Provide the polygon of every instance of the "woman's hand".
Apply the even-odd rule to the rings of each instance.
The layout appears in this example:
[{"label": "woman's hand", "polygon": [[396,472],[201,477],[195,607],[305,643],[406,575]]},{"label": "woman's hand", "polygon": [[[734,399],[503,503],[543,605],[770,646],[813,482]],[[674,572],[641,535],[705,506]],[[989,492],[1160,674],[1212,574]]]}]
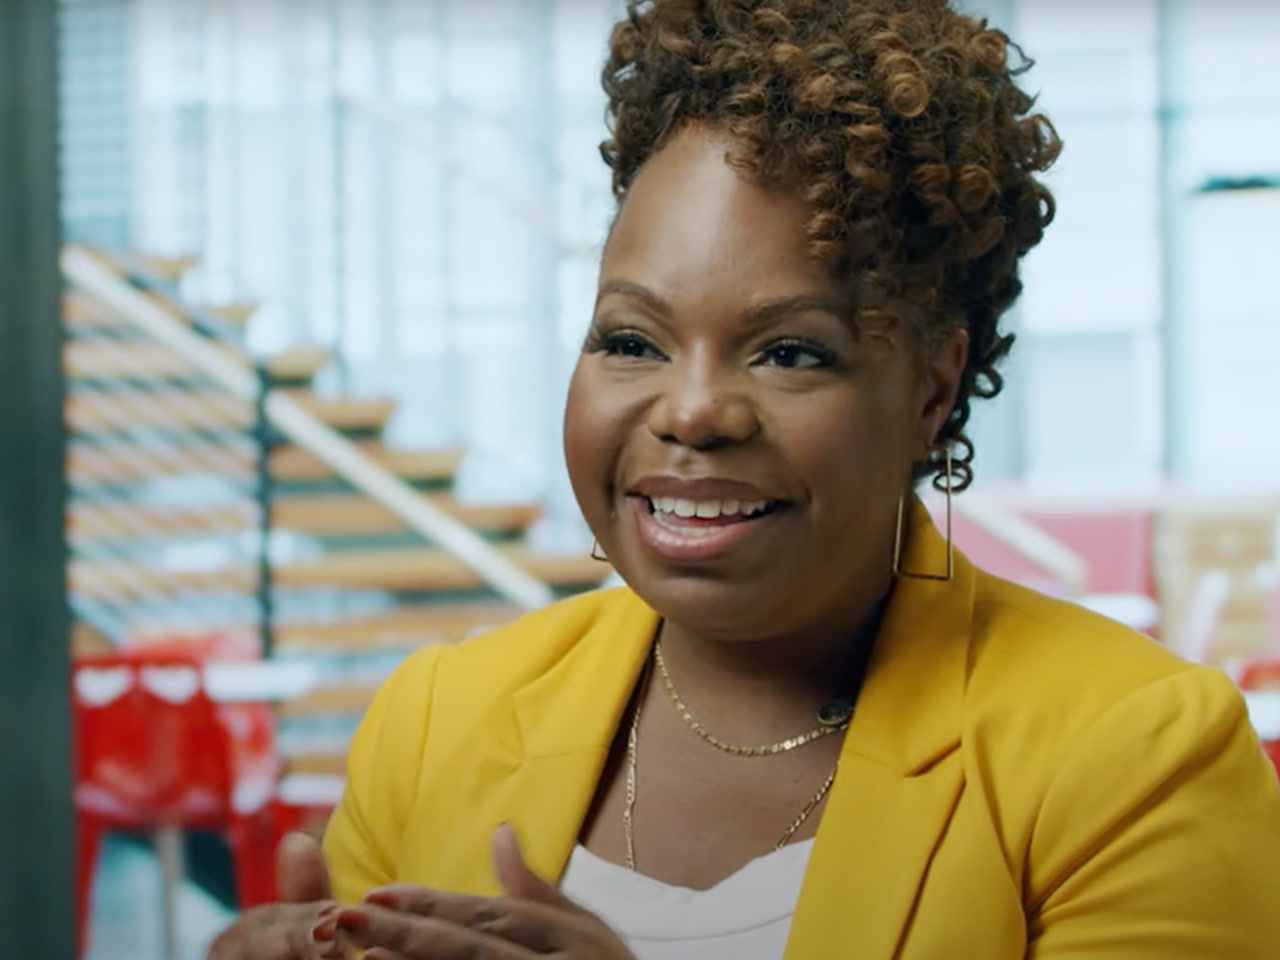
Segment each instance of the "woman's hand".
[{"label": "woman's hand", "polygon": [[340,907],[332,898],[328,871],[319,845],[312,837],[295,833],[285,838],[280,847],[278,865],[279,903],[248,910],[214,941],[205,960],[341,960],[348,952],[337,936],[337,919]]},{"label": "woman's hand", "polygon": [[635,960],[625,945],[604,922],[564,897],[557,888],[538,878],[525,863],[513,830],[507,825],[495,837],[494,856],[497,873],[506,896],[498,899],[450,894],[408,886],[387,887],[371,892],[362,906],[342,910],[338,917],[339,929],[353,946],[366,950],[365,960],[526,960],[549,954],[568,960]]}]

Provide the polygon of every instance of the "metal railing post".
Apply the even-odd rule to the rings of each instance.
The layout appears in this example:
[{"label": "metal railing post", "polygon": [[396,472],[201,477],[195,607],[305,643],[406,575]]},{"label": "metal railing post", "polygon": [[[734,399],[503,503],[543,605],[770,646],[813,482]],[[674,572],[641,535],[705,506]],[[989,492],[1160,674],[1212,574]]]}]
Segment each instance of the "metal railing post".
[{"label": "metal railing post", "polygon": [[274,597],[271,549],[273,482],[270,465],[273,440],[273,429],[267,413],[267,401],[272,388],[271,373],[264,363],[259,362],[254,365],[258,384],[251,430],[256,450],[256,475],[255,492],[258,509],[257,554],[257,598],[260,620],[261,652],[263,659],[269,659],[274,653]]}]

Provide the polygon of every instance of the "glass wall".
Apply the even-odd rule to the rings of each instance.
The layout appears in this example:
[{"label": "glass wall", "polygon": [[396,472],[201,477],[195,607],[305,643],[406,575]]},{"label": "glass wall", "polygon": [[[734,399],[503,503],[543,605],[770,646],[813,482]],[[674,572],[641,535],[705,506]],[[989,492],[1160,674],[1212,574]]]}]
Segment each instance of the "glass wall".
[{"label": "glass wall", "polygon": [[[65,19],[65,214],[71,236],[200,257],[186,292],[195,299],[259,301],[250,338],[260,350],[306,341],[338,347],[343,361],[330,386],[390,393],[401,402],[392,436],[407,444],[465,444],[464,489],[476,497],[543,496],[561,526],[575,515],[559,467],[557,410],[588,311],[596,259],[610,209],[606,174],[595,149],[603,133],[598,73],[617,0],[69,0]],[[1049,181],[1059,200],[1059,220],[1026,266],[1027,292],[1014,321],[1023,339],[1010,364],[1007,396],[978,413],[981,480],[1077,490],[1147,489],[1170,476],[1202,486],[1239,485],[1278,475],[1280,452],[1257,439],[1279,330],[1266,267],[1276,248],[1280,191],[1205,189],[1280,172],[1280,73],[1271,65],[1280,7],[1243,0],[1134,0],[1064,4],[1051,0],[970,1],[1016,36],[1038,63],[1029,80],[1068,145]]]}]

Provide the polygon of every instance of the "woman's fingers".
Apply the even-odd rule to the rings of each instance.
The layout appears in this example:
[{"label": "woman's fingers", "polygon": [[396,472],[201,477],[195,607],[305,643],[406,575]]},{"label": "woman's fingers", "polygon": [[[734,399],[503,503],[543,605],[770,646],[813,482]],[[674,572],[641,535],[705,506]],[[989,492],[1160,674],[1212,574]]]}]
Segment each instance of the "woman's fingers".
[{"label": "woman's fingers", "polygon": [[394,911],[432,918],[502,938],[539,953],[548,953],[564,949],[570,941],[578,921],[574,915],[545,904],[525,901],[443,893],[419,887],[393,886],[372,891],[366,898],[367,903]]},{"label": "woman's fingers", "polygon": [[[506,937],[497,929],[475,928],[445,919],[437,915],[424,916],[369,904],[361,907],[345,909],[339,914],[339,929],[355,947],[367,950],[377,950],[411,960],[510,960],[534,960],[540,952]],[[501,924],[506,916],[500,914],[491,922]]]},{"label": "woman's fingers", "polygon": [[338,960],[345,955],[337,933],[338,905],[329,903],[310,904],[285,904],[260,907],[246,912],[214,941],[206,960]]},{"label": "woman's fingers", "polygon": [[330,877],[319,841],[304,833],[296,832],[284,837],[277,850],[277,883],[279,900],[283,903],[301,904],[327,900],[332,897]]},{"label": "woman's fingers", "polygon": [[537,901],[575,910],[578,908],[564,897],[558,888],[539,877],[526,863],[514,826],[506,822],[494,834],[492,848],[495,871],[505,893],[512,898]]}]

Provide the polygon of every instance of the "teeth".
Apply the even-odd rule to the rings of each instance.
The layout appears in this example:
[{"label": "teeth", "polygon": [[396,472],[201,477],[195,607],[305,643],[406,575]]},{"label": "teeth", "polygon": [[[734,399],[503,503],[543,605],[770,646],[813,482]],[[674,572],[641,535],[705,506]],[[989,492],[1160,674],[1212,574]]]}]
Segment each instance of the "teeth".
[{"label": "teeth", "polygon": [[769,505],[767,501],[750,502],[732,501],[696,501],[685,499],[662,497],[649,500],[654,512],[685,518],[715,519],[723,516],[727,517],[740,515],[752,517],[765,511]]}]

